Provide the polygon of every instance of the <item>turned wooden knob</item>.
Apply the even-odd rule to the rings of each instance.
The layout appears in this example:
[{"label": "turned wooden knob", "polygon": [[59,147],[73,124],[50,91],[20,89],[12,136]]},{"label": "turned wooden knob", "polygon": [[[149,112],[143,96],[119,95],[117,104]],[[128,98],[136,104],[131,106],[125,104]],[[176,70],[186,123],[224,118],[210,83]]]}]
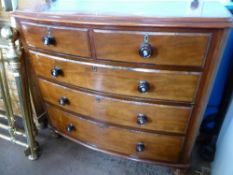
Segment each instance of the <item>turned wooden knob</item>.
[{"label": "turned wooden knob", "polygon": [[69,101],[67,97],[61,97],[59,100],[59,104],[63,106],[67,105],[68,103],[69,105]]},{"label": "turned wooden knob", "polygon": [[144,43],[140,46],[139,51],[139,55],[143,58],[150,58],[152,55],[152,46],[148,43]]},{"label": "turned wooden knob", "polygon": [[54,37],[50,36],[44,36],[42,39],[43,44],[47,46],[51,45],[55,45],[56,42]]},{"label": "turned wooden knob", "polygon": [[140,93],[144,93],[148,92],[150,88],[150,84],[146,81],[140,81],[138,85],[138,90]]},{"label": "turned wooden knob", "polygon": [[63,72],[61,68],[57,67],[53,68],[51,71],[51,75],[54,77],[62,76],[63,74]]},{"label": "turned wooden knob", "polygon": [[145,146],[144,143],[137,143],[136,146],[136,151],[139,152],[143,152],[145,150]]},{"label": "turned wooden knob", "polygon": [[137,117],[137,122],[139,125],[143,125],[147,123],[148,121],[148,117],[146,115],[142,114],[138,114]]},{"label": "turned wooden knob", "polygon": [[68,124],[66,128],[67,132],[71,133],[71,132],[75,130],[75,126],[71,123],[69,124]]}]

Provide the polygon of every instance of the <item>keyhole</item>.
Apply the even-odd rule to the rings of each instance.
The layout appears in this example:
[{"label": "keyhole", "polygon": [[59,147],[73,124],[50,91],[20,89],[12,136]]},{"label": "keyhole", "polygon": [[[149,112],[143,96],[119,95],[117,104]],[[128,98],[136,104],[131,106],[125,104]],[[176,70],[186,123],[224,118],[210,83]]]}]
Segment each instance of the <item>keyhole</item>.
[{"label": "keyhole", "polygon": [[149,36],[150,35],[146,34],[144,36],[144,43],[149,43]]}]

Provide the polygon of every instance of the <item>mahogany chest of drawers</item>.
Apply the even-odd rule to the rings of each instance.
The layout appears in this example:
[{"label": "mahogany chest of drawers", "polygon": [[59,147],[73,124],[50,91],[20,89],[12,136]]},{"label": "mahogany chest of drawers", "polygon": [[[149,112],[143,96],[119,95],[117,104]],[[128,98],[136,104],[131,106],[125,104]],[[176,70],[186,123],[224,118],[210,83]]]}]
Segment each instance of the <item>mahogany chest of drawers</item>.
[{"label": "mahogany chest of drawers", "polygon": [[219,17],[208,16],[210,12],[204,12],[202,16],[180,17],[133,16],[101,15],[70,13],[64,14],[56,12],[36,11],[18,11],[14,13],[22,39],[25,50],[25,59],[28,66],[28,73],[34,94],[39,101],[41,95],[48,113],[48,118],[51,125],[58,133],[90,148],[140,161],[153,162],[182,168],[188,165],[194,143],[198,130],[208,99],[212,84],[221,56],[228,31],[231,24],[231,16],[221,7],[224,15]]}]

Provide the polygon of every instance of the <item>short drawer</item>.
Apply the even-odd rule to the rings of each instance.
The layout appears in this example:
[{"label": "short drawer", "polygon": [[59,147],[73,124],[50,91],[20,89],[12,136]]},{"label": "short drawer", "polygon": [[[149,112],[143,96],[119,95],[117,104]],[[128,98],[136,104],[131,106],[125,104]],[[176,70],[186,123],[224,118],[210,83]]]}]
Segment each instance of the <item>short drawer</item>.
[{"label": "short drawer", "polygon": [[99,123],[72,115],[66,112],[64,112],[53,107],[48,107],[49,119],[51,124],[55,129],[71,138],[76,139],[81,142],[93,148],[107,151],[122,155],[127,156],[138,159],[153,160],[159,160],[163,161],[176,162],[178,161],[184,138],[183,137],[154,134],[143,132],[137,132],[130,130],[116,127]]},{"label": "short drawer", "polygon": [[158,131],[185,134],[191,112],[191,107],[174,106],[166,105],[161,105],[146,103],[135,101],[122,100],[93,94],[68,88],[63,86],[40,79],[39,82],[40,89],[42,93],[43,99],[47,102],[54,105],[58,105],[63,108],[79,114],[84,115],[103,122],[109,122],[107,123],[118,125],[153,131]]},{"label": "short drawer", "polygon": [[210,40],[210,33],[192,33],[170,32],[149,32],[127,31],[103,30],[99,30],[95,29],[94,32],[94,38],[97,58],[99,59],[119,61],[126,62],[143,63],[159,65],[165,65],[188,66],[202,66],[205,60],[206,55],[208,48],[208,44]]},{"label": "short drawer", "polygon": [[138,97],[155,99],[179,101],[190,102],[194,101],[195,94],[199,83],[200,73],[184,72],[142,69],[133,69],[133,68],[110,66],[100,64],[96,64],[74,61],[58,57],[54,57],[43,54],[31,54],[30,58],[34,69],[37,75],[62,82],[71,84],[77,86],[107,93],[117,94]]},{"label": "short drawer", "polygon": [[91,56],[90,49],[88,34],[88,29],[82,28],[65,27],[59,26],[47,25],[24,22],[20,22],[22,23],[22,31],[25,39],[28,46],[47,50],[52,51],[64,53],[74,55],[80,56],[87,57]]}]

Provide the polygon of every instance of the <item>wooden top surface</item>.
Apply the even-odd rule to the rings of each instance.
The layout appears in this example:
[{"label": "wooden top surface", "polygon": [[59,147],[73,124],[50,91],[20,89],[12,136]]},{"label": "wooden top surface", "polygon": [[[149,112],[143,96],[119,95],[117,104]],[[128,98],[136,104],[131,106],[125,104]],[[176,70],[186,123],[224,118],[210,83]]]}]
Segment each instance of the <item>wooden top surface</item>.
[{"label": "wooden top surface", "polygon": [[39,19],[45,21],[57,21],[66,23],[69,22],[83,24],[108,25],[137,26],[158,26],[191,27],[217,28],[222,27],[232,27],[232,15],[223,5],[218,2],[203,2],[201,1],[196,9],[192,9],[190,1],[175,0],[171,1],[133,0],[128,0],[126,1],[120,0],[59,0],[49,4],[43,4],[34,8],[28,8],[20,9],[15,12],[13,16],[30,19]]}]

